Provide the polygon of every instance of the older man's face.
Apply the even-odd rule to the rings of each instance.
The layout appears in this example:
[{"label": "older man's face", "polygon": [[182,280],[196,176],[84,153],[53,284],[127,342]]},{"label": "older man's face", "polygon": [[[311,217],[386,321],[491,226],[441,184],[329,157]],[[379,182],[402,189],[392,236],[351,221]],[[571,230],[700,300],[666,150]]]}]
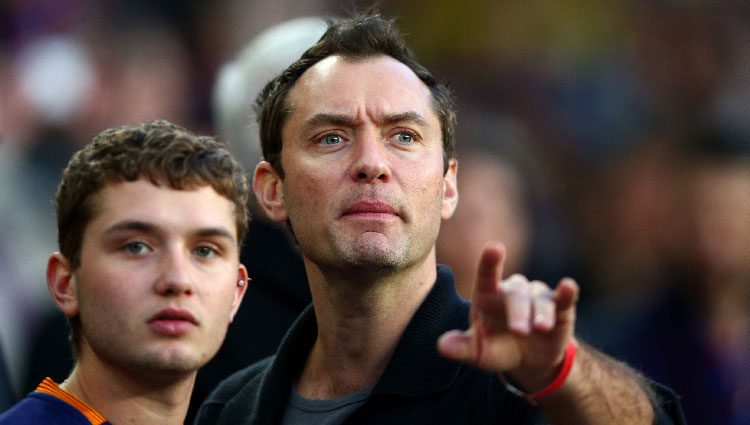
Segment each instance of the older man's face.
[{"label": "older man's face", "polygon": [[304,73],[290,92],[288,99],[292,111],[282,131],[283,145],[281,158],[285,176],[283,183],[283,205],[305,256],[320,266],[344,267],[351,266],[398,268],[415,264],[434,254],[434,246],[441,220],[450,216],[455,206],[455,161],[451,160],[448,172],[444,174],[441,129],[430,91],[407,66],[387,56],[379,56],[362,60],[353,60],[332,56],[319,62]]}]

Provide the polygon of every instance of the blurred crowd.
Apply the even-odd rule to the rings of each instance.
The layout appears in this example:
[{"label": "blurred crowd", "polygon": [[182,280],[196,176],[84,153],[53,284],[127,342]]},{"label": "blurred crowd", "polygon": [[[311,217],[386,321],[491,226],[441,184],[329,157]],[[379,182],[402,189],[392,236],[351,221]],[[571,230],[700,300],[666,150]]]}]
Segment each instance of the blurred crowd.
[{"label": "blurred crowd", "polygon": [[[395,17],[420,60],[455,91],[458,103],[459,206],[455,216],[442,226],[437,259],[454,269],[460,294],[469,295],[479,251],[488,240],[502,240],[509,250],[505,273],[521,272],[554,285],[562,275],[574,277],[582,286],[577,330],[582,339],[627,362],[679,392],[690,424],[750,424],[750,4],[740,1],[681,0],[625,1],[568,0],[548,2],[418,0],[409,2],[381,1],[382,13]],[[306,1],[240,1],[10,0],[0,3],[0,362],[4,356],[14,398],[33,389],[46,371],[70,365],[70,353],[57,342],[65,339],[65,321],[55,310],[46,289],[44,272],[48,255],[57,248],[53,198],[61,172],[73,152],[103,128],[163,117],[199,133],[220,134],[250,171],[259,157],[249,106],[260,87],[317,38],[324,27],[317,18],[292,39],[293,27],[271,27],[297,17],[343,15],[370,2]],[[218,367],[227,355],[245,363],[272,352],[280,334],[310,297],[304,290],[289,290],[289,304],[256,306],[246,300],[244,310],[265,308],[266,321],[245,319],[242,338],[230,341],[210,368],[223,377],[233,370]],[[292,243],[280,245],[289,259],[289,281],[305,281]],[[258,250],[245,252],[245,260],[263,263],[265,238],[278,238],[256,229]],[[254,340],[283,308],[284,316],[261,344]],[[243,353],[256,343],[261,349]]]}]

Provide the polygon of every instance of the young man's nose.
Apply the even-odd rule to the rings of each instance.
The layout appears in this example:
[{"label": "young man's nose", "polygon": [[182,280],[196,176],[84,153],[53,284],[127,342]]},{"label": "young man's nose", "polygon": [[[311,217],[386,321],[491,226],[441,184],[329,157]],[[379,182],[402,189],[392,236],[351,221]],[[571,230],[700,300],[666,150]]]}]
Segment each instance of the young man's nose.
[{"label": "young man's nose", "polygon": [[191,294],[193,290],[193,284],[190,271],[190,261],[189,254],[181,249],[174,248],[165,252],[162,261],[160,275],[156,284],[156,291],[160,294],[165,295],[186,293]]}]

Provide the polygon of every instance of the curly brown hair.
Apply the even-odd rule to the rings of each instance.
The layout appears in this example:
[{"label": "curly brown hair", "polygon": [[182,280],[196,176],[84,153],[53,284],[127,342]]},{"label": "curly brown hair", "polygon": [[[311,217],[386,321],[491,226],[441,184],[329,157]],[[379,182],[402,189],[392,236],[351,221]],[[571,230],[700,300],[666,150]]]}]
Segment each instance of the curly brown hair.
[{"label": "curly brown hair", "polygon": [[160,120],[133,126],[127,125],[103,130],[88,145],[74,154],[65,170],[56,195],[56,204],[59,248],[74,270],[79,267],[83,231],[94,215],[94,196],[108,184],[147,178],[156,185],[163,185],[179,190],[187,190],[209,184],[217,193],[234,202],[238,244],[241,244],[248,229],[248,214],[249,184],[239,165],[224,146],[211,137],[195,135],[179,126],[164,120]]}]

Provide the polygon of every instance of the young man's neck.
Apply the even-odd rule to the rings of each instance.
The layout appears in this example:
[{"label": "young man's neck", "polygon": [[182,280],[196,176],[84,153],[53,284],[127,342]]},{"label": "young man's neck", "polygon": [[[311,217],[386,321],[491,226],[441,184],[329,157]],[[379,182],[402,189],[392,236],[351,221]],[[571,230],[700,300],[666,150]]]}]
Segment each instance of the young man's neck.
[{"label": "young man's neck", "polygon": [[318,326],[318,337],[309,356],[297,386],[299,393],[307,398],[328,399],[351,393],[374,385],[382,374],[406,326],[433,286],[436,278],[436,265],[433,252],[419,266],[382,275],[371,274],[377,278],[364,279],[368,274],[353,272],[348,274],[334,273],[325,273],[307,260],[306,263]]},{"label": "young man's neck", "polygon": [[182,425],[186,416],[197,371],[183,374],[170,382],[165,381],[155,382],[143,378],[149,373],[136,375],[106,367],[101,362],[93,361],[79,360],[70,376],[61,384],[61,388],[71,393],[84,402],[112,423],[152,423]]}]

